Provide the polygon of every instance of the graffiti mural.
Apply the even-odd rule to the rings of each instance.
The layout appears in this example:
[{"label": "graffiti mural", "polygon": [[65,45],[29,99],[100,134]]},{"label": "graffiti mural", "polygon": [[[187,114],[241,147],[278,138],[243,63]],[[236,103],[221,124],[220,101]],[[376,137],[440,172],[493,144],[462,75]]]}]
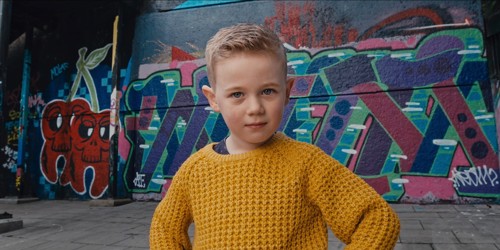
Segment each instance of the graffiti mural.
[{"label": "graffiti mural", "polygon": [[[80,195],[88,193],[93,198],[98,198],[102,196],[108,187],[109,173],[109,128],[110,122],[109,109],[100,109],[96,87],[90,71],[95,68],[105,59],[111,44],[93,51],[86,57],[87,48],[80,48],[79,53],[79,58],[76,63],[77,73],[68,95],[66,99],[55,99],[49,102],[42,111],[41,132],[44,140],[40,154],[40,170],[47,182],[64,186],[69,185],[73,191]],[[89,92],[90,102],[83,98],[75,98],[76,93],[79,89],[83,79]],[[91,169],[92,175],[87,178],[86,171]]]},{"label": "graffiti mural", "polygon": [[[201,90],[201,86],[209,84],[203,55],[206,42],[219,28],[242,22],[258,23],[273,29],[282,40],[288,56],[288,76],[296,78],[291,97],[279,129],[292,138],[316,145],[366,181],[389,202],[429,203],[450,202],[456,203],[500,200],[500,177],[498,146],[499,82],[491,83],[488,75],[481,4],[475,0],[455,1],[257,1],[222,0],[218,1],[189,1],[144,2],[144,13],[138,13],[124,43],[115,47],[126,51],[110,57],[111,44],[102,46],[112,39],[109,20],[115,20],[116,12],[92,29],[68,25],[64,30],[80,30],[82,36],[60,34],[36,37],[49,40],[35,43],[29,92],[26,97],[29,109],[24,154],[19,149],[21,111],[18,106],[22,91],[20,81],[13,77],[4,94],[5,141],[0,144],[0,178],[7,195],[17,195],[24,184],[30,195],[51,199],[67,198],[90,199],[131,196],[137,200],[159,200],[165,195],[175,174],[185,159],[208,143],[221,141],[229,132],[221,116],[211,110]],[[26,161],[26,170],[16,164],[21,155]],[[86,17],[93,20],[101,19],[96,15]],[[97,41],[91,34],[99,34]]]},{"label": "graffiti mural", "polygon": [[[302,3],[278,2],[274,4],[275,14],[268,16],[261,22],[279,32],[288,50],[288,74],[296,79],[291,98],[279,130],[294,138],[317,145],[373,186],[387,200],[393,202],[435,202],[444,201],[465,202],[499,197],[500,189],[497,139],[491,88],[489,81],[481,28],[473,24],[475,20],[464,10],[451,12],[428,5],[407,9],[391,14],[364,28],[345,18],[340,22],[326,22],[318,28],[316,17],[324,18],[325,8],[318,8],[317,2]],[[229,132],[220,115],[211,111],[200,87],[209,83],[203,59],[188,58],[180,61],[172,57],[170,62],[140,65],[140,75],[145,77],[131,82],[124,90],[125,111],[120,119],[124,126],[125,133],[120,145],[129,148],[128,154],[120,154],[126,159],[124,176],[128,190],[138,199],[147,198],[161,199],[169,185],[172,177],[185,159],[208,143],[220,141]]]}]

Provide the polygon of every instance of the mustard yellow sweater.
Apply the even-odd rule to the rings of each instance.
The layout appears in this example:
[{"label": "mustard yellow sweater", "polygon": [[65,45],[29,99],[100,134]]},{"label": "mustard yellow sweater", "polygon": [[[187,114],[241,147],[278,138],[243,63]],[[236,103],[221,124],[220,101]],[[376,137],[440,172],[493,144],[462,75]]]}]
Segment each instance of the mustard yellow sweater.
[{"label": "mustard yellow sweater", "polygon": [[167,194],[155,210],[150,229],[150,249],[192,249],[187,232],[189,225],[195,223],[194,249],[327,249],[327,223],[338,238],[347,244],[346,249],[393,249],[399,234],[399,219],[387,203],[366,183],[316,146],[296,141],[278,132],[266,145],[247,153],[232,155],[222,155],[215,152],[211,143],[190,157],[179,169]]}]

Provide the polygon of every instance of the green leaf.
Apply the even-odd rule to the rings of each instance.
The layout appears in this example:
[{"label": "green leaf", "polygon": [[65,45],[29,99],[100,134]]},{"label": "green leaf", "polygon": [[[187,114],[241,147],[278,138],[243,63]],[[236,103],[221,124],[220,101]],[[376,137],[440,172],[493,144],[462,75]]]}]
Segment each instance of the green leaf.
[{"label": "green leaf", "polygon": [[105,47],[97,49],[91,52],[88,56],[85,63],[86,68],[90,70],[96,67],[105,59],[109,49],[112,45],[111,42],[109,45],[108,43]]}]

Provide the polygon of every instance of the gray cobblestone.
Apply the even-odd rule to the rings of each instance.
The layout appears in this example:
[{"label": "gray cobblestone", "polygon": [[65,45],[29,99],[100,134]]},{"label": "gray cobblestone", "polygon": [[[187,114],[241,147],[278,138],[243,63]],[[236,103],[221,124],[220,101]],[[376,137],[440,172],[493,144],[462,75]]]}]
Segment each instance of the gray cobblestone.
[{"label": "gray cobblestone", "polygon": [[435,243],[460,243],[453,233],[454,232],[448,231],[443,231],[421,230],[401,230],[400,239],[402,243],[430,243],[428,244]]},{"label": "gray cobblestone", "polygon": [[454,229],[454,233],[461,243],[475,243],[479,244],[488,243],[495,243],[495,237],[491,234],[475,230],[471,231],[455,231]]},{"label": "gray cobblestone", "polygon": [[[102,249],[117,250],[148,249],[148,241],[150,221],[158,202],[135,202],[118,207],[90,207],[88,202],[76,201],[37,201],[32,203],[14,204],[0,204],[0,211],[7,211],[13,214],[15,219],[23,219],[23,228],[18,230],[0,234],[0,250],[7,249],[72,249],[87,250]],[[398,214],[401,222],[401,234],[395,249],[400,250],[433,250],[450,249],[467,250],[471,249],[488,250],[500,250],[500,205],[487,205],[483,204],[469,205],[430,205],[390,204]],[[328,249],[342,249],[346,246],[341,242],[329,231],[328,236]],[[188,233],[190,237],[194,237],[195,226],[190,226]]]},{"label": "gray cobblestone", "polygon": [[436,250],[498,250],[498,248],[493,244],[433,244],[433,249]]},{"label": "gray cobblestone", "polygon": [[407,244],[397,243],[394,249],[397,250],[431,250],[433,249],[431,245],[432,244]]}]

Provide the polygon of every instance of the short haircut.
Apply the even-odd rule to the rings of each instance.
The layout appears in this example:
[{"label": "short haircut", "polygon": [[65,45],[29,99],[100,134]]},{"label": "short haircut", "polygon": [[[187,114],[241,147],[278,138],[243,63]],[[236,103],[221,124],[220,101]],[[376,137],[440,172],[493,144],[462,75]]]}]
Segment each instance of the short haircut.
[{"label": "short haircut", "polygon": [[287,70],[286,52],[284,47],[278,36],[270,29],[260,25],[243,23],[220,29],[207,43],[205,55],[209,81],[212,87],[215,87],[215,77],[214,72],[216,63],[221,60],[228,58],[237,53],[246,52],[267,53],[277,57],[283,66],[284,77],[286,78]]}]

